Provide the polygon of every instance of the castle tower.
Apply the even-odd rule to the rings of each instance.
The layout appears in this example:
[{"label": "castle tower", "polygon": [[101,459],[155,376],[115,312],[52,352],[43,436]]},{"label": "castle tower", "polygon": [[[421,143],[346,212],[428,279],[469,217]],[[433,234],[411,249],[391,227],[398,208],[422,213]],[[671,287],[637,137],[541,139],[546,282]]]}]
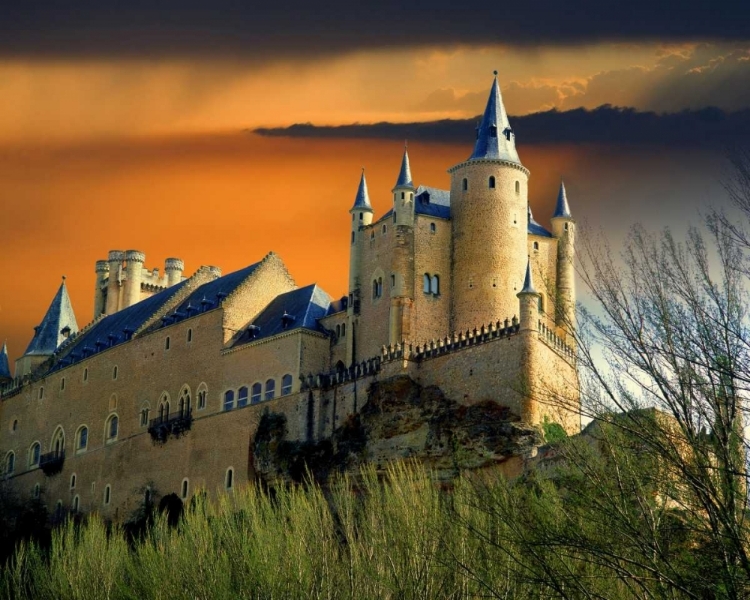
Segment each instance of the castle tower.
[{"label": "castle tower", "polygon": [[167,286],[170,287],[178,283],[182,280],[182,274],[184,270],[184,262],[178,258],[167,258],[165,261],[165,272],[167,276]]},{"label": "castle tower", "polygon": [[575,304],[576,300],[574,260],[575,256],[575,222],[571,215],[564,183],[561,183],[554,214],[551,220],[553,234],[558,240],[557,275],[557,290],[555,322],[557,326],[564,329],[569,335],[575,328]]},{"label": "castle tower", "polygon": [[356,326],[359,313],[362,278],[361,270],[362,264],[362,257],[364,250],[364,234],[362,229],[372,223],[374,213],[370,201],[365,175],[363,167],[358,189],[353,206],[349,211],[351,215],[351,231],[349,281],[349,300],[347,310],[350,333],[347,337],[347,363],[351,364],[355,360]]},{"label": "castle tower", "polygon": [[521,408],[521,417],[525,423],[539,423],[538,407],[533,397],[530,382],[535,376],[536,365],[534,347],[537,342],[537,334],[539,327],[539,303],[540,295],[536,290],[533,283],[531,264],[532,260],[528,259],[523,287],[517,295],[520,313],[519,326],[519,334],[522,340],[522,355],[521,360],[524,368],[525,382],[524,397]]},{"label": "castle tower", "polygon": [[399,174],[393,190],[393,211],[395,227],[394,246],[391,261],[390,286],[389,343],[395,344],[410,337],[411,316],[414,300],[414,194],[415,190],[412,180],[408,152],[405,147]]},{"label": "castle tower", "polygon": [[122,277],[122,262],[124,258],[124,254],[122,251],[114,250],[109,252],[108,258],[109,270],[109,276],[107,288],[106,310],[106,314],[109,315],[116,313],[120,307],[120,288]]},{"label": "castle tower", "polygon": [[121,308],[126,308],[140,301],[142,276],[143,266],[145,262],[145,253],[135,250],[127,250],[124,255],[126,276],[123,288],[123,299]]},{"label": "castle tower", "polygon": [[40,325],[35,327],[35,333],[23,356],[16,360],[16,376],[22,377],[29,374],[38,366],[53,355],[59,346],[70,336],[78,332],[77,322],[72,307],[65,283],[65,276]]},{"label": "castle tower", "polygon": [[469,159],[449,169],[451,177],[451,203],[453,248],[451,328],[455,331],[471,329],[485,323],[512,317],[518,309],[517,293],[522,287],[527,251],[527,185],[529,172],[521,163],[515,147],[515,139],[503,104],[496,73],[482,120],[478,127],[475,148]]},{"label": "castle tower", "polygon": [[103,259],[96,262],[95,272],[96,270],[96,277],[94,305],[94,313],[93,318],[95,319],[105,312],[106,306],[106,295],[104,291],[104,285],[109,273],[109,263]]},{"label": "castle tower", "polygon": [[0,386],[8,383],[12,380],[12,376],[10,370],[8,353],[7,348],[7,342],[4,343],[0,352]]}]

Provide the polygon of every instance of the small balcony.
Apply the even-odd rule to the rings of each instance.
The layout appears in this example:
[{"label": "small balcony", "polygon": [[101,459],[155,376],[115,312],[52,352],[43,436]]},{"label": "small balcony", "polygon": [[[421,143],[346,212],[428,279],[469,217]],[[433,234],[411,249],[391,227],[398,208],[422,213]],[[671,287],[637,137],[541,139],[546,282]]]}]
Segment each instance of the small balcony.
[{"label": "small balcony", "polygon": [[154,441],[162,443],[167,441],[170,436],[175,437],[179,437],[191,429],[192,421],[192,407],[169,414],[161,415],[150,421],[148,431]]},{"label": "small balcony", "polygon": [[55,451],[40,455],[39,465],[40,469],[48,476],[56,475],[62,471],[65,455],[64,451]]}]

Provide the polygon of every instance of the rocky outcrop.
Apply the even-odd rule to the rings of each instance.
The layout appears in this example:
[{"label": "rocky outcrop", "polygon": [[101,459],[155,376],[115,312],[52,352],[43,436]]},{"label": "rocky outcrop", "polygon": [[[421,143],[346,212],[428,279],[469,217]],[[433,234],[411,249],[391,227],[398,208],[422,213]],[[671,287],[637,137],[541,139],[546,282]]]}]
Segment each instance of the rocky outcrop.
[{"label": "rocky outcrop", "polygon": [[406,375],[372,384],[368,392],[368,401],[357,415],[353,415],[327,440],[311,443],[302,443],[285,440],[285,416],[268,412],[264,415],[252,443],[251,454],[256,475],[268,484],[284,480],[301,481],[308,472],[320,482],[324,482],[332,473],[341,472],[357,473],[361,464],[370,463],[381,469],[390,461],[401,459],[417,459],[443,479],[450,479],[461,470],[499,466],[508,476],[520,472],[525,457],[533,453],[541,442],[538,430],[523,423],[506,408],[491,400],[465,407],[446,397],[439,388],[432,386],[423,388]]}]

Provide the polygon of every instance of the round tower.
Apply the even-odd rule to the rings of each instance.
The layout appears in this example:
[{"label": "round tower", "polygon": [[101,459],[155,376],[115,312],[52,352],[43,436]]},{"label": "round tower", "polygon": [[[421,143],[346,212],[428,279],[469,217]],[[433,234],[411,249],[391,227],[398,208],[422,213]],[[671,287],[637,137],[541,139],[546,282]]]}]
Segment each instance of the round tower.
[{"label": "round tower", "polygon": [[534,396],[533,382],[537,379],[537,363],[534,350],[534,345],[537,341],[537,333],[539,329],[539,301],[541,296],[534,287],[532,276],[531,262],[528,258],[523,286],[517,294],[517,300],[519,307],[519,334],[522,341],[522,349],[521,360],[523,367],[523,377],[520,390],[522,395],[520,410],[522,421],[534,425],[540,421],[539,406]]},{"label": "round tower", "polygon": [[184,262],[178,258],[167,258],[165,262],[165,271],[167,278],[167,286],[170,287],[178,283],[182,280],[182,275],[184,268]]},{"label": "round tower", "polygon": [[109,251],[108,257],[109,273],[109,278],[107,287],[106,314],[109,315],[116,313],[120,308],[120,290],[122,263],[124,256],[124,252],[117,250]]},{"label": "round tower", "polygon": [[451,326],[454,331],[461,331],[514,316],[519,308],[516,295],[522,286],[527,253],[527,213],[529,172],[521,163],[516,150],[514,135],[504,108],[496,73],[482,120],[478,127],[475,148],[468,160],[451,168],[451,206],[453,253]]},{"label": "round tower", "polygon": [[394,245],[391,257],[391,270],[389,278],[390,300],[389,323],[389,343],[394,344],[410,338],[411,330],[411,315],[414,299],[414,202],[415,189],[412,180],[408,152],[405,146],[400,170],[396,184],[392,190],[393,196]]},{"label": "round tower", "polygon": [[103,259],[96,262],[95,272],[96,271],[95,297],[94,302],[94,317],[95,319],[105,312],[105,300],[104,283],[108,276],[109,272],[109,263]]},{"label": "round tower", "polygon": [[349,211],[351,218],[350,245],[349,292],[347,309],[348,319],[348,328],[350,333],[347,337],[347,357],[348,365],[355,361],[356,318],[359,313],[361,289],[363,284],[361,270],[365,239],[364,228],[371,225],[374,213],[370,202],[365,173],[363,168],[358,189],[353,206]]},{"label": "round tower", "polygon": [[145,261],[145,253],[135,250],[127,250],[124,255],[126,276],[123,288],[123,296],[122,309],[133,305],[140,301],[142,276],[142,272]]},{"label": "round tower", "polygon": [[576,327],[575,306],[576,301],[575,288],[575,271],[574,267],[575,249],[575,222],[571,215],[564,183],[561,183],[554,214],[551,220],[552,232],[558,241],[556,307],[555,322],[557,326],[563,329],[569,336]]}]

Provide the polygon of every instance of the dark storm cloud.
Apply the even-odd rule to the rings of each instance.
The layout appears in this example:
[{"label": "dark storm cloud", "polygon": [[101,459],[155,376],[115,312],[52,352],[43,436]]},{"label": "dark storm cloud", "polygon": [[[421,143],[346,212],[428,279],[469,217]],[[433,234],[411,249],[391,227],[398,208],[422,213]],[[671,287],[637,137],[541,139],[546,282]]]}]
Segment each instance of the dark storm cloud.
[{"label": "dark storm cloud", "polygon": [[533,45],[621,40],[750,40],[750,3],[743,0],[690,0],[606,2],[599,0],[542,0],[518,3],[441,0],[420,1],[384,0],[369,3],[343,0],[322,3],[305,0],[260,3],[244,0],[132,0],[125,2],[110,0],[78,0],[74,2],[44,1],[38,2],[6,2],[0,12],[0,54],[22,56],[53,56],[234,55],[251,56],[264,61],[287,55],[314,55],[323,53],[398,46],[503,43]]},{"label": "dark storm cloud", "polygon": [[[518,140],[524,143],[595,143],[669,145],[692,145],[699,147],[747,142],[750,138],[750,109],[734,112],[728,112],[712,107],[675,113],[660,114],[604,105],[593,110],[579,109],[564,111],[555,110],[510,118]],[[288,127],[255,129],[255,133],[266,136],[309,138],[387,139],[453,143],[465,143],[471,136],[479,117],[463,120],[444,120],[414,123],[395,123],[355,124],[339,126],[318,126],[311,124],[295,124]]]}]

